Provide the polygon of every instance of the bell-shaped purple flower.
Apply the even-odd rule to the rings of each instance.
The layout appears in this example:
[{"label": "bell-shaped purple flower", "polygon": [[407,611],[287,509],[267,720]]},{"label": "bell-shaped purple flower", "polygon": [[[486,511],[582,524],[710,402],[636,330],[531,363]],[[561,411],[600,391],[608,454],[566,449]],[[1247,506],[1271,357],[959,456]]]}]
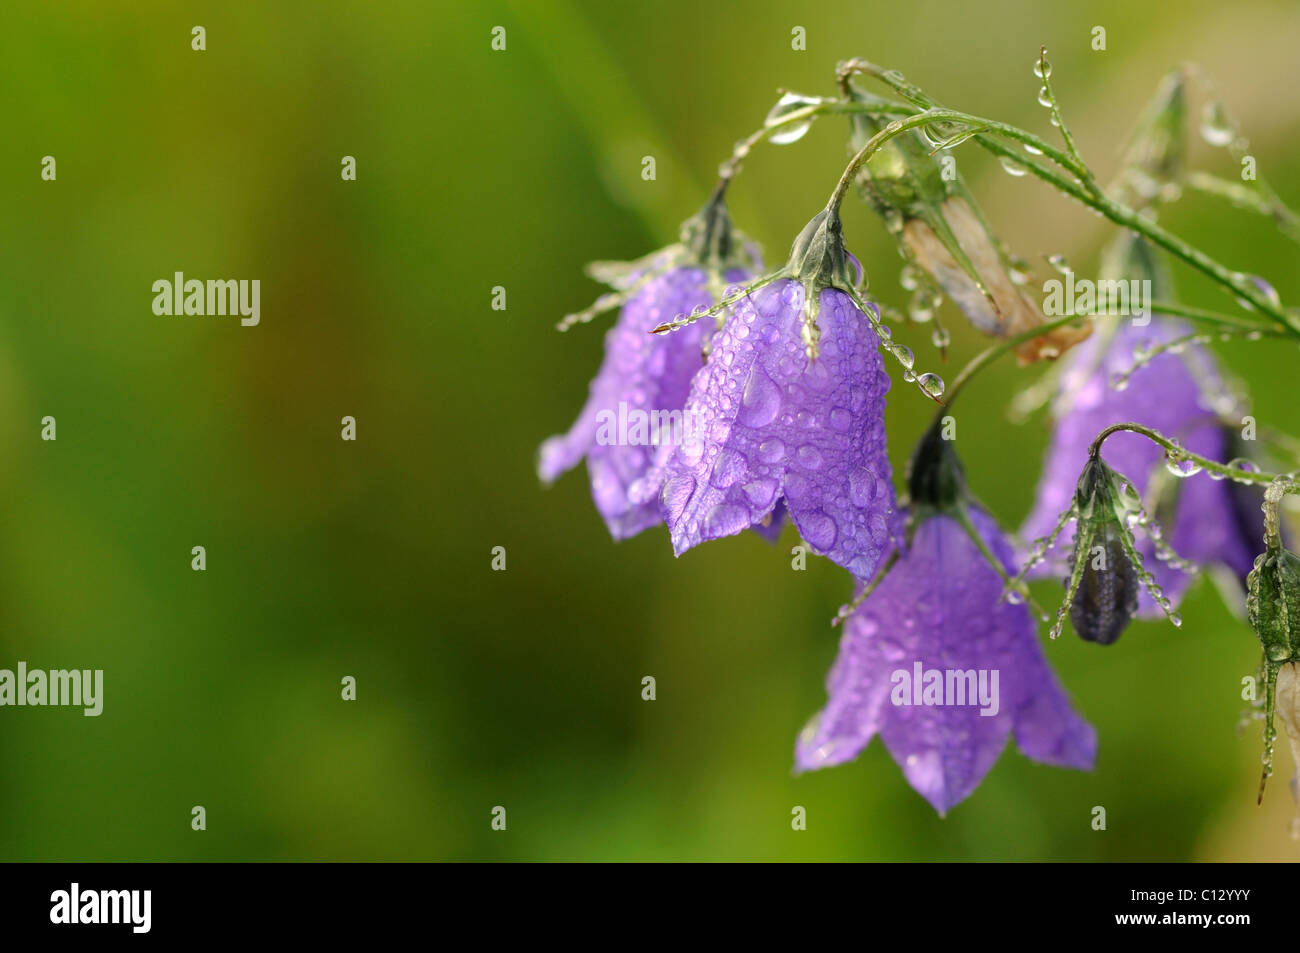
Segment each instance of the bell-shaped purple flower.
[{"label": "bell-shaped purple flower", "polygon": [[[1112,387],[1112,379],[1133,369],[1136,355],[1190,333],[1182,322],[1157,315],[1144,327],[1123,318],[1101,319],[1121,322],[1115,328],[1100,329],[1063,359],[1066,363],[1054,409],[1055,425],[1034,507],[1021,530],[1021,538],[1027,541],[1049,535],[1069,505],[1093,440],[1105,427],[1118,422],[1136,422],[1178,440],[1185,449],[1212,459],[1224,460],[1228,439],[1212,405],[1212,397],[1223,393],[1223,384],[1210,354],[1195,344],[1157,354],[1131,373],[1123,390]],[[1181,480],[1166,470],[1164,451],[1144,437],[1121,431],[1108,438],[1101,454],[1111,468],[1127,477],[1146,501],[1155,479],[1163,481],[1153,517],[1164,526],[1164,538],[1178,555],[1194,565],[1224,564],[1243,579],[1250,570],[1262,530],[1251,531],[1239,514],[1230,482],[1198,477]],[[1193,577],[1156,557],[1153,542],[1137,529],[1138,551],[1165,594],[1176,603]],[[1030,575],[1061,574],[1070,534],[1063,533],[1043,564]],[[1161,611],[1143,590],[1139,602],[1139,616],[1160,615]]]},{"label": "bell-shaped purple flower", "polygon": [[693,381],[685,415],[693,422],[693,437],[664,454],[648,492],[660,487],[663,513],[678,554],[704,541],[729,536],[765,522],[782,505],[811,549],[863,578],[869,578],[886,555],[900,542],[901,526],[886,449],[883,413],[890,380],[883,367],[876,330],[848,294],[836,288],[821,289],[814,331],[810,331],[803,281],[780,277],[738,300],[714,342],[707,363]]},{"label": "bell-shaped purple flower", "polygon": [[668,445],[686,431],[682,416],[692,378],[703,367],[703,348],[714,327],[712,321],[699,321],[671,335],[652,335],[651,330],[677,314],[713,304],[703,268],[674,268],[649,280],[624,306],[614,327],[606,334],[604,362],[591,385],[589,397],[568,433],[548,439],[539,450],[538,473],[548,484],[586,457],[596,506],[615,540],[626,539],[661,521],[656,501],[631,502],[627,488],[645,476],[659,446]]},{"label": "bell-shaped purple flower", "polygon": [[[1021,753],[1039,762],[1090,770],[1096,757],[1096,732],[1074,710],[1045,659],[1037,640],[1035,620],[1026,605],[1001,601],[1004,583],[952,510],[940,510],[920,519],[906,551],[846,622],[839,653],[828,679],[828,704],[803,731],[796,746],[796,770],[802,772],[852,760],[878,733],[909,782],[942,815],[972,792],[995,763],[1012,734]],[[973,506],[965,509],[975,532],[1008,572],[1012,568],[1013,551],[990,517]]]}]

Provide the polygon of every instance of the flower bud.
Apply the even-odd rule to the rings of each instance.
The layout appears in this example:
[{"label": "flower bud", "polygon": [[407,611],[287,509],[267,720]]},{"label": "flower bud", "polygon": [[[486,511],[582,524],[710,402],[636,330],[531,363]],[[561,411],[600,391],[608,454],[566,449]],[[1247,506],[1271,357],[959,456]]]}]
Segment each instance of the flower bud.
[{"label": "flower bud", "polygon": [[1138,608],[1139,574],[1132,557],[1133,545],[1129,529],[1124,521],[1118,477],[1099,456],[1091,459],[1083,471],[1076,492],[1076,534],[1072,574],[1067,584],[1074,593],[1068,614],[1076,632],[1085,640],[1107,645],[1116,641]]},{"label": "flower bud", "polygon": [[1286,549],[1271,548],[1256,558],[1255,567],[1248,577],[1247,616],[1259,639],[1268,662],[1278,663],[1300,659],[1300,558]]}]

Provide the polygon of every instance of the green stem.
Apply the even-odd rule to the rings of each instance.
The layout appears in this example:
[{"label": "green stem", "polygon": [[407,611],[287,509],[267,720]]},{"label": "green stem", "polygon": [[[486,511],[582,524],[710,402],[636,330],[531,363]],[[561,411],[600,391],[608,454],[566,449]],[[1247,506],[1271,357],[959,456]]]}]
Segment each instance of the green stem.
[{"label": "green stem", "polygon": [[1283,333],[1271,329],[1257,322],[1224,313],[1191,307],[1172,302],[1152,302],[1149,307],[1150,312],[1185,318],[1194,321],[1225,325],[1268,334]]},{"label": "green stem", "polygon": [[1046,58],[1046,46],[1040,48],[1039,75],[1050,106],[1053,124],[1058,128],[1066,145],[1068,153],[1083,173],[1081,180],[1091,194],[1100,194],[1101,190],[1097,185],[1092,172],[1082,158],[1060,111],[1050,80],[1051,69]]},{"label": "green stem", "polygon": [[[730,160],[723,164],[721,188],[739,171],[740,165],[750,148],[784,127],[825,114],[879,114],[900,116],[877,132],[849,162],[826,206],[836,213],[861,166],[889,140],[909,130],[945,121],[983,129],[973,137],[983,148],[1000,157],[1010,159],[1061,192],[1102,214],[1114,223],[1134,231],[1202,273],[1296,337],[1300,337],[1300,320],[1267,299],[1250,281],[1128,207],[1085,185],[1092,180],[1091,172],[1072,157],[1030,133],[1010,125],[950,109],[931,106],[918,111],[912,106],[828,100],[794,111],[742,140]],[[856,60],[854,71],[876,76],[911,99],[924,96],[895,74]],[[1076,178],[1075,182],[998,141],[993,135],[1030,147]],[[1200,318],[1192,309],[1181,309],[1183,317]],[[1233,323],[1226,315],[1220,323]]]},{"label": "green stem", "polygon": [[969,361],[958,374],[945,396],[945,404],[950,407],[966,383],[983,368],[1005,354],[1022,344],[1037,337],[1047,334],[1061,327],[1081,320],[1079,316],[1069,315],[1040,325],[998,342],[985,350]]},{"label": "green stem", "polygon": [[[904,80],[900,74],[861,60],[854,60],[840,65],[837,75],[842,89],[849,93],[848,77],[857,73],[873,76],[888,85],[922,110],[914,115],[931,117],[930,122],[949,121],[982,128],[973,138],[983,147],[1001,157],[1010,159],[1057,189],[1100,213],[1115,223],[1136,232],[1204,274],[1296,336],[1300,338],[1300,320],[1266,298],[1248,278],[1230,270],[1196,248],[1142,216],[1135,210],[1106,196],[1095,184],[1091,171],[1074,155],[1065,154],[1036,137],[1016,127],[952,110],[943,109],[932,99]],[[1030,147],[1075,177],[1075,183],[993,139],[992,134]],[[861,161],[856,155],[851,165],[855,172],[875,149],[901,130],[884,137]],[[897,110],[877,107],[865,111],[892,114]],[[1074,144],[1061,127],[1069,145]]]},{"label": "green stem", "polygon": [[1091,194],[1036,162],[1026,162],[1013,150],[982,135],[976,135],[975,140],[993,154],[1012,158],[1024,165],[1028,170],[1057,189],[1102,214],[1113,222],[1138,233],[1207,276],[1239,298],[1246,300],[1260,313],[1264,314],[1296,337],[1300,337],[1300,321],[1267,300],[1249,280],[1237,275],[1199,250],[1145,218],[1136,211],[1101,194]]},{"label": "green stem", "polygon": [[1105,440],[1114,433],[1124,431],[1133,432],[1145,437],[1181,459],[1196,463],[1203,469],[1237,481],[1264,484],[1270,483],[1279,478],[1286,479],[1289,475],[1237,469],[1188,451],[1170,439],[1151,428],[1132,422],[1123,422],[1110,425],[1101,431],[1090,446],[1089,453],[1091,458],[1097,457]]}]

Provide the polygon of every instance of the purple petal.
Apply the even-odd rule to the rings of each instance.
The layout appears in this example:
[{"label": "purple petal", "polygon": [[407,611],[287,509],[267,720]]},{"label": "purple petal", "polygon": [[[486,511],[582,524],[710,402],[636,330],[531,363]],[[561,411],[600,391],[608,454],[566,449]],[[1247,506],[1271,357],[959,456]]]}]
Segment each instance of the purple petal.
[{"label": "purple petal", "polygon": [[[1075,713],[1043,658],[1033,618],[1025,606],[998,602],[1004,583],[954,518],[934,515],[917,526],[910,547],[859,610],[846,623],[839,654],[828,680],[828,705],[803,733],[796,748],[796,770],[809,770],[855,758],[877,732],[911,784],[941,815],[971,793],[995,763],[1013,730],[1022,752],[1038,761],[1081,768],[1091,767],[1097,745],[1094,730]],[[919,664],[921,672],[986,672],[986,687],[992,689],[993,672],[997,674],[996,713],[982,714],[981,704],[910,705],[893,703],[900,672],[912,678]],[[975,510],[970,514],[981,536],[1007,569],[1012,565],[1012,549],[988,516]]]},{"label": "purple petal", "polygon": [[711,320],[702,320],[668,335],[650,335],[651,328],[711,302],[703,270],[676,268],[650,280],[638,294],[624,306],[618,320],[606,336],[604,362],[592,383],[588,400],[568,433],[548,439],[539,450],[538,469],[540,478],[548,484],[587,456],[594,502],[615,540],[627,538],[661,521],[657,501],[652,498],[630,500],[628,490],[648,473],[658,447],[650,443],[650,432],[636,429],[636,422],[660,414],[681,411],[689,393],[691,379],[703,365],[702,347],[713,326]]},{"label": "purple petal", "polygon": [[803,288],[797,281],[779,279],[740,302],[716,339],[707,364],[693,382],[687,409],[699,436],[674,450],[667,458],[661,477],[664,514],[678,555],[701,542],[735,534],[762,521],[783,497],[792,519],[811,548],[862,578],[869,578],[884,557],[901,539],[901,526],[885,444],[883,412],[889,384],[872,326],[846,295],[834,290],[823,291],[818,321],[822,334],[818,359],[809,362],[801,339]]}]

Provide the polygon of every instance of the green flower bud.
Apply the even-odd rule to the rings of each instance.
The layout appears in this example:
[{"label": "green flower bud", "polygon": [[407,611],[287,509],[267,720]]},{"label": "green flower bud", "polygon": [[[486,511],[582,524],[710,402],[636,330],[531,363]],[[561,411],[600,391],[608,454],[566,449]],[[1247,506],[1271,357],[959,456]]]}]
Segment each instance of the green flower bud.
[{"label": "green flower bud", "polygon": [[1107,645],[1116,641],[1136,612],[1138,603],[1139,575],[1131,533],[1125,520],[1126,511],[1119,476],[1098,456],[1089,460],[1082,474],[1075,493],[1076,532],[1072,574],[1068,584],[1073,595],[1069,610],[1069,617],[1078,635],[1085,640]]},{"label": "green flower bud", "polygon": [[1285,548],[1270,549],[1256,558],[1253,569],[1247,580],[1247,616],[1260,641],[1268,662],[1279,663],[1300,660],[1300,559]]}]

